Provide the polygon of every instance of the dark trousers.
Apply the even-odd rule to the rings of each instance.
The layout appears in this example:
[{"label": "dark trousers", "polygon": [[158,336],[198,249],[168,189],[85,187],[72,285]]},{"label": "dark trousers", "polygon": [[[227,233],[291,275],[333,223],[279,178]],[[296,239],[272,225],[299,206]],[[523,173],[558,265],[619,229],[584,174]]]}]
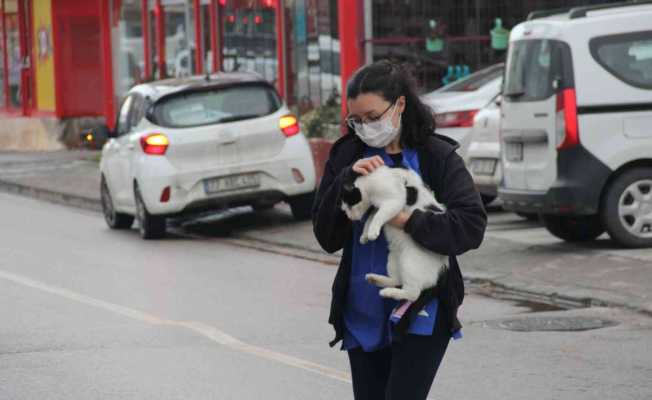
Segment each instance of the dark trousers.
[{"label": "dark trousers", "polygon": [[395,342],[389,347],[373,352],[365,352],[360,348],[353,349],[348,351],[351,368],[354,396],[355,400],[426,400],[435,376],[447,348],[451,335],[441,308],[436,320],[436,324],[433,336],[422,336],[409,334],[400,342]]}]

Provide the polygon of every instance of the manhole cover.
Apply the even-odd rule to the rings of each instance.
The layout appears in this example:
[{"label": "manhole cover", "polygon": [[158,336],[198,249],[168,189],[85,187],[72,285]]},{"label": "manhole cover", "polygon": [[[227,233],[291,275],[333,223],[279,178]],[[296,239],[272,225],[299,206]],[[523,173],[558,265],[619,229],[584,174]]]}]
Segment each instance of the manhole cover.
[{"label": "manhole cover", "polygon": [[490,326],[496,328],[514,331],[530,332],[539,331],[583,331],[603,328],[618,325],[615,321],[608,320],[600,318],[584,317],[558,317],[552,316],[550,317],[532,317],[494,321],[486,322]]}]

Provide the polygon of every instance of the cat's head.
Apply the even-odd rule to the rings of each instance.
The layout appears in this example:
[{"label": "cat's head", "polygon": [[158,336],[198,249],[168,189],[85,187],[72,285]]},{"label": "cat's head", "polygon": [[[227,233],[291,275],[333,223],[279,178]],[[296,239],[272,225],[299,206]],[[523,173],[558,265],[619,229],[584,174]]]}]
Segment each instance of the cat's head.
[{"label": "cat's head", "polygon": [[344,180],[342,188],[341,197],[342,203],[341,207],[349,219],[356,221],[361,220],[370,207],[371,205],[365,190],[359,179],[363,176],[355,171],[351,171]]}]

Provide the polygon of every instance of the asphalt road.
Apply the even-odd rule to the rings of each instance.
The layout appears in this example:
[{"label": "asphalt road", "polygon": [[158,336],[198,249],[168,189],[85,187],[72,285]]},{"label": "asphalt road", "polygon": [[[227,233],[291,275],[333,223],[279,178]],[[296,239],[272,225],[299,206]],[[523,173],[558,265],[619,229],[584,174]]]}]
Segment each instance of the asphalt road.
[{"label": "asphalt road", "polygon": [[[135,231],[117,232],[108,230],[97,214],[0,193],[0,365],[0,399],[352,399],[346,355],[327,346],[333,332],[326,323],[334,266],[236,246],[216,236],[204,238],[175,235],[159,242],[142,242]],[[452,343],[430,396],[434,398],[487,399],[652,399],[652,319],[620,310],[598,308],[539,312],[540,306],[490,298],[477,291],[468,296],[462,311],[465,338]],[[506,319],[534,318],[602,318],[617,324],[607,328],[577,332],[517,332],[504,329]]]}]

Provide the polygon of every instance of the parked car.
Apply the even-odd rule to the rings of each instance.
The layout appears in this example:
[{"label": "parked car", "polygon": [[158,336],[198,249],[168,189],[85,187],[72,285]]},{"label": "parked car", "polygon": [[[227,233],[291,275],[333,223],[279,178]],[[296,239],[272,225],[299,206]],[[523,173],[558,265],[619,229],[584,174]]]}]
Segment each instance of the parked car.
[{"label": "parked car", "polygon": [[495,200],[497,196],[497,189],[502,177],[502,168],[500,162],[500,142],[499,138],[500,120],[501,115],[500,106],[502,96],[499,94],[475,115],[470,135],[470,142],[467,154],[468,160],[468,167],[477,188],[481,195],[484,204],[487,205]]},{"label": "parked car", "polygon": [[544,224],[553,235],[568,241],[593,240],[606,230],[614,241],[626,247],[652,247],[652,24],[652,5],[639,3],[616,3],[608,5],[581,7],[551,15],[534,14],[531,19],[515,27],[511,32],[503,93],[501,134],[503,178],[498,194],[503,199],[505,208],[513,211],[541,213]]},{"label": "parked car", "polygon": [[197,212],[232,206],[247,205],[264,208],[286,199],[294,216],[299,219],[309,218],[315,186],[315,171],[309,146],[299,127],[296,117],[291,114],[273,87],[254,73],[220,73],[216,75],[167,80],[138,85],[129,91],[121,105],[115,130],[103,148],[100,166],[102,206],[107,224],[113,229],[127,229],[137,217],[142,238],[159,238],[165,234],[167,217],[188,215]]},{"label": "parked car", "polygon": [[484,107],[497,96],[501,89],[504,64],[497,64],[476,72],[464,78],[447,85],[423,96],[422,100],[434,110],[438,133],[448,136],[456,140],[460,145],[458,152],[465,160],[470,140],[469,134],[473,123],[473,119],[477,112]]}]

